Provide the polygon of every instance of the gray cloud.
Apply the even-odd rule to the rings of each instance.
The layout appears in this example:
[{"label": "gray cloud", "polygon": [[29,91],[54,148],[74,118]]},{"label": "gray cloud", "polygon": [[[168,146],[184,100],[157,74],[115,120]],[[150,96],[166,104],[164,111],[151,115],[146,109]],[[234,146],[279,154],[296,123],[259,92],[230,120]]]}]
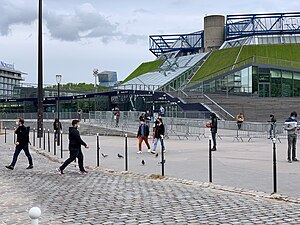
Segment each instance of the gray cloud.
[{"label": "gray cloud", "polygon": [[37,13],[35,8],[33,8],[27,4],[23,1],[15,0],[17,1],[3,0],[2,0],[0,6],[0,34],[3,35],[8,35],[10,31],[11,27],[11,25],[20,24],[29,24],[33,22],[37,17]]},{"label": "gray cloud", "polygon": [[45,17],[48,29],[52,37],[58,39],[68,41],[76,41],[80,40],[84,38],[102,38],[103,40],[118,35],[117,26],[116,24],[113,24],[109,21],[102,15],[89,3],[84,3],[86,4],[81,5],[75,9],[74,13],[63,14],[59,14],[53,11],[48,11]]},{"label": "gray cloud", "polygon": [[[90,3],[85,3],[76,7],[75,9],[66,11],[47,10],[47,6],[44,7],[43,18],[49,33],[52,38],[64,41],[69,41],[71,42],[97,38],[101,40],[103,43],[107,43],[112,40],[120,40],[126,43],[133,44],[140,40],[142,36],[134,34],[125,34],[119,31],[119,24],[115,24],[110,21],[103,15]],[[25,4],[26,1],[22,0],[8,1],[10,0],[4,0],[4,2],[0,4],[0,35],[8,35],[12,25],[19,24],[30,24],[37,19],[37,8],[32,7],[34,4]]]}]

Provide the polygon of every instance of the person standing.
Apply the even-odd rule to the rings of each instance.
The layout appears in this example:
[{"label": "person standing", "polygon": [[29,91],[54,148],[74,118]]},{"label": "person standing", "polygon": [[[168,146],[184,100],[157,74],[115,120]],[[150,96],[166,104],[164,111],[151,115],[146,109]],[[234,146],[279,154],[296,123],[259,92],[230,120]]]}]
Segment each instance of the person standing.
[{"label": "person standing", "polygon": [[275,139],[275,135],[276,121],[275,116],[272,114],[270,114],[270,120],[268,122],[270,123],[269,138],[270,140],[273,136]]},{"label": "person standing", "polygon": [[165,110],[163,106],[161,104],[160,109],[160,116],[163,117],[164,117],[165,113]]},{"label": "person standing", "polygon": [[210,150],[215,151],[217,150],[216,147],[216,142],[217,126],[217,117],[215,113],[211,113],[210,116],[211,120],[211,124],[210,126],[211,132],[213,143],[213,148]]},{"label": "person standing", "polygon": [[18,121],[18,127],[15,131],[16,136],[17,134],[16,142],[16,146],[12,161],[10,165],[5,167],[8,169],[9,169],[13,170],[17,161],[19,155],[22,150],[24,150],[25,154],[28,159],[29,165],[26,169],[32,169],[33,167],[33,161],[31,155],[29,151],[29,145],[28,147],[29,141],[29,127],[25,127],[24,124],[24,120],[23,118],[19,118]]},{"label": "person standing", "polygon": [[57,137],[59,130],[61,133],[62,129],[62,125],[60,121],[59,122],[58,118],[55,118],[53,125],[54,133],[54,137],[56,142],[57,141]]},{"label": "person standing", "polygon": [[76,119],[72,121],[72,127],[69,128],[69,145],[70,157],[59,167],[56,170],[58,174],[62,174],[65,172],[63,172],[66,167],[77,158],[80,171],[81,174],[86,174],[89,172],[85,171],[83,164],[83,154],[81,149],[81,145],[82,145],[86,148],[88,148],[88,145],[81,139],[80,134],[77,128],[78,128],[79,124],[79,120],[76,120]]},{"label": "person standing", "polygon": [[245,118],[243,114],[244,113],[239,113],[236,117],[236,119],[238,130],[240,130],[243,122],[244,122]]},{"label": "person standing", "polygon": [[114,112],[115,126],[115,127],[119,127],[119,122],[120,114],[120,110],[118,106],[117,105],[114,109],[113,114]]},{"label": "person standing", "polygon": [[151,152],[151,148],[149,143],[148,141],[149,131],[149,127],[146,123],[145,125],[145,121],[144,116],[142,119],[141,117],[140,123],[141,123],[138,129],[137,135],[138,141],[138,149],[137,153],[140,154],[142,153],[142,142],[144,141],[148,148],[148,152]]},{"label": "person standing", "polygon": [[153,150],[151,152],[152,154],[156,154],[156,149],[158,141],[159,140],[160,140],[162,148],[162,152],[163,150],[165,153],[165,149],[163,139],[165,131],[164,125],[161,118],[158,118],[155,123],[154,131],[153,136],[154,141],[153,146]]},{"label": "person standing", "polygon": [[[292,161],[298,161],[298,159],[296,157],[296,151],[297,133],[297,121],[296,116],[297,118],[297,114],[294,110],[293,112],[291,112],[290,116],[285,122],[285,130],[287,130],[288,138],[288,144],[287,159],[289,163],[292,163]],[[292,155],[292,159],[291,157]]]}]

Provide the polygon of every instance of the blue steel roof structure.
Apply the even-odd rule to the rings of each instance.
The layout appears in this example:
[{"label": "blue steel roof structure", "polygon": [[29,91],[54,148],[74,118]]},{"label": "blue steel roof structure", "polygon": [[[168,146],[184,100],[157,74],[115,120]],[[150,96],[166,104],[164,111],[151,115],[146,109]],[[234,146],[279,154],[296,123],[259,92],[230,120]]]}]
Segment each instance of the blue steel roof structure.
[{"label": "blue steel roof structure", "polygon": [[[254,14],[226,15],[225,36],[225,41],[237,39],[245,37],[268,35],[287,35],[300,34],[300,12],[291,12],[287,13],[276,13]],[[186,34],[158,35],[153,35],[149,36],[149,50],[157,57],[165,53],[176,52],[188,52],[193,54],[204,48],[204,30]]]},{"label": "blue steel roof structure", "polygon": [[267,35],[273,35],[296,34],[300,34],[300,12],[295,12],[291,13],[278,13],[256,14],[227,15],[226,19],[225,36],[225,40],[231,40],[250,36]]},{"label": "blue steel roof structure", "polygon": [[149,36],[149,50],[157,57],[165,53],[180,51],[181,52],[185,52],[198,53],[200,49],[204,47],[204,32],[202,31],[197,31],[197,32],[187,34],[183,34],[161,35],[153,35]]}]

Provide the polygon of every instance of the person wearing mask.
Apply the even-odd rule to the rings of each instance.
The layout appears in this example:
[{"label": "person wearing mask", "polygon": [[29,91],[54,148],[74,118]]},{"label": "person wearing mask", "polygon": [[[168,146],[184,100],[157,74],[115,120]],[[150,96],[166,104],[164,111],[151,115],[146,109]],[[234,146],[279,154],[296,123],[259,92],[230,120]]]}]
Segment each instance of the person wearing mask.
[{"label": "person wearing mask", "polygon": [[212,138],[213,144],[213,148],[210,150],[215,151],[217,150],[216,147],[216,142],[217,126],[217,117],[215,113],[212,113],[210,114],[211,122],[210,126]]},{"label": "person wearing mask", "polygon": [[155,123],[156,124],[154,128],[153,137],[154,141],[153,146],[153,150],[151,152],[152,154],[156,154],[156,149],[158,141],[159,140],[160,140],[162,148],[162,152],[163,150],[165,153],[165,149],[163,139],[165,131],[164,125],[161,118],[158,118]]},{"label": "person wearing mask", "polygon": [[17,161],[19,155],[22,150],[24,150],[25,154],[28,159],[29,165],[26,169],[32,169],[33,167],[33,161],[31,155],[29,151],[29,127],[25,127],[24,124],[24,119],[20,118],[18,120],[18,127],[15,131],[16,136],[17,134],[16,142],[16,146],[12,161],[10,165],[5,167],[8,169],[13,170]]},{"label": "person wearing mask", "polygon": [[59,167],[56,170],[58,174],[64,174],[64,169],[72,162],[77,158],[80,171],[81,174],[86,174],[89,172],[85,171],[83,164],[83,154],[81,149],[81,145],[82,145],[86,148],[88,148],[88,145],[81,139],[80,134],[77,128],[79,127],[79,120],[76,120],[76,119],[72,121],[72,127],[69,128],[69,145],[70,157]]},{"label": "person wearing mask", "polygon": [[149,143],[148,141],[149,131],[149,127],[146,123],[145,125],[145,120],[143,116],[140,120],[140,125],[138,129],[137,135],[138,141],[138,149],[137,153],[140,154],[142,153],[142,142],[144,141],[148,148],[148,152],[151,152],[151,148]]},{"label": "person wearing mask", "polygon": [[285,130],[287,130],[288,140],[288,144],[287,159],[289,163],[292,163],[292,161],[298,161],[298,159],[296,157],[296,150],[297,134],[298,124],[297,126],[297,121],[296,116],[297,118],[297,114],[294,110],[293,112],[291,112],[290,116],[285,122]]}]

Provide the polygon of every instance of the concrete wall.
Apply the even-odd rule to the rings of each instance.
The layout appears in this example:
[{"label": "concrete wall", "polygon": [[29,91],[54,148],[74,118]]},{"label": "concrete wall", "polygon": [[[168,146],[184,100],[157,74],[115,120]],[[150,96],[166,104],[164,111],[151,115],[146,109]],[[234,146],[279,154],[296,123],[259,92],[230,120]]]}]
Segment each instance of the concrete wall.
[{"label": "concrete wall", "polygon": [[204,19],[204,44],[205,52],[210,51],[215,49],[219,49],[219,48],[223,43],[225,39],[225,17],[221,15],[212,15],[210,16],[206,16]]}]

